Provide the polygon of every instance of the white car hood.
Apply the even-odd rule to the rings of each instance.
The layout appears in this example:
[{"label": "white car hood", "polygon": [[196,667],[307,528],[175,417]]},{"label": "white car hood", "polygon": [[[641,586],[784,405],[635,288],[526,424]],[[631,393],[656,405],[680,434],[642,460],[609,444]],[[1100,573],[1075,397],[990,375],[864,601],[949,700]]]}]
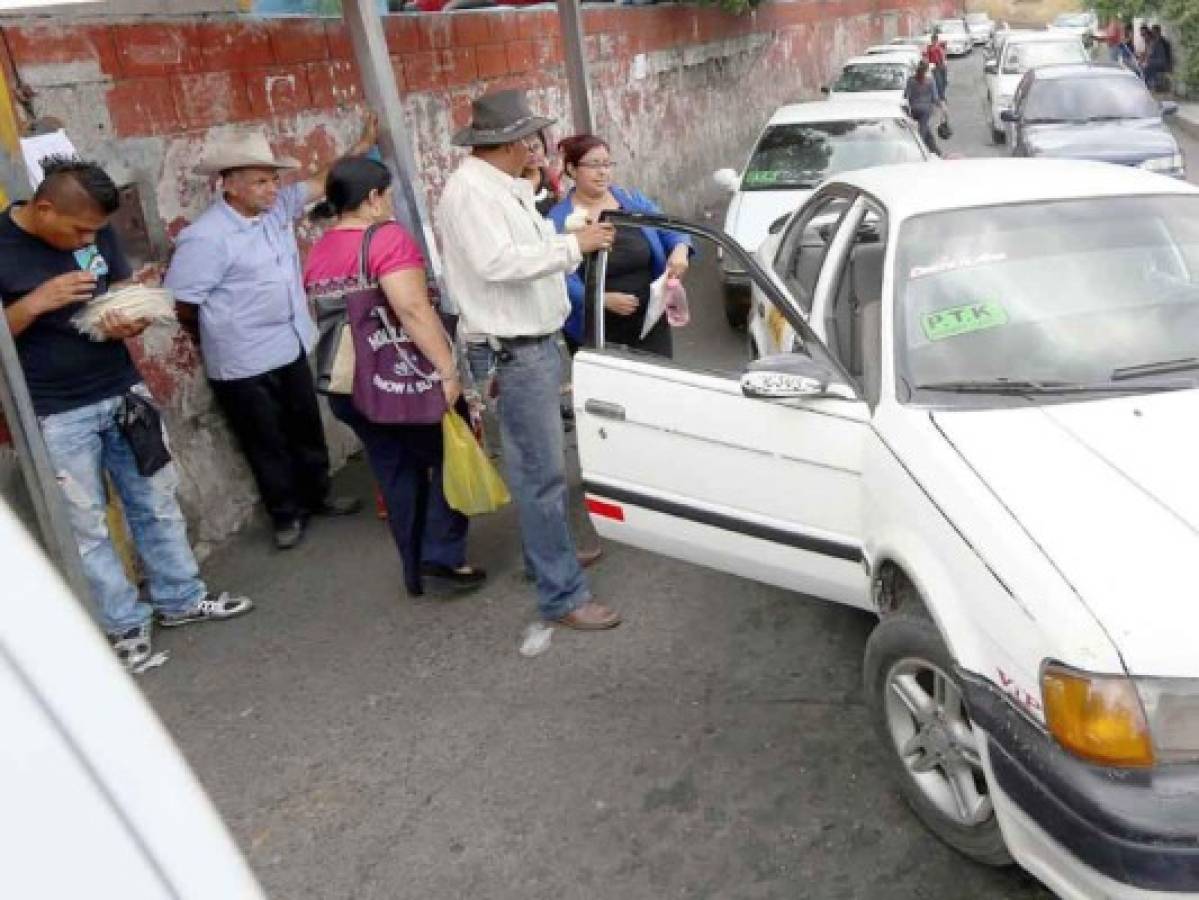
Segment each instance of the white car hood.
[{"label": "white car hood", "polygon": [[835,102],[840,99],[855,101],[869,101],[890,103],[901,107],[904,101],[904,90],[844,92],[830,92],[829,101]]},{"label": "white car hood", "polygon": [[1055,566],[1116,645],[1130,674],[1168,677],[1199,677],[1199,654],[1195,652],[1194,635],[1199,634],[1199,583],[1194,574],[1199,555],[1199,389],[1132,397],[985,411],[937,411],[931,416],[944,435]]},{"label": "white car hood", "polygon": [[768,234],[770,225],[780,217],[795,211],[809,198],[812,190],[740,191],[731,202],[726,217],[725,231],[737,240],[748,253],[754,253]]}]

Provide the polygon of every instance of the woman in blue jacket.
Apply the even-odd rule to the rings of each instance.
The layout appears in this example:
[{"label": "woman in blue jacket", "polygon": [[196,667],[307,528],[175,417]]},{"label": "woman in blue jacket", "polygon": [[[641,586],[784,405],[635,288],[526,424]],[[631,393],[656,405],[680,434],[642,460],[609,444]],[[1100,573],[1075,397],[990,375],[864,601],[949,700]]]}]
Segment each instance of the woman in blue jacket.
[{"label": "woman in blue jacket", "polygon": [[[617,238],[609,256],[604,294],[606,342],[669,357],[673,354],[670,327],[663,315],[642,340],[641,336],[649,303],[650,285],[666,271],[679,279],[686,273],[692,249],[687,236],[654,228],[617,229]],[[566,232],[567,218],[579,210],[590,220],[596,220],[603,211],[621,209],[632,212],[659,213],[658,207],[645,196],[612,185],[613,165],[609,146],[599,137],[583,134],[563,140],[558,147],[568,176],[575,182],[575,189],[548,213],[559,232]],[[584,308],[583,265],[567,277],[572,310],[563,331],[573,351],[594,331],[593,310]]]}]

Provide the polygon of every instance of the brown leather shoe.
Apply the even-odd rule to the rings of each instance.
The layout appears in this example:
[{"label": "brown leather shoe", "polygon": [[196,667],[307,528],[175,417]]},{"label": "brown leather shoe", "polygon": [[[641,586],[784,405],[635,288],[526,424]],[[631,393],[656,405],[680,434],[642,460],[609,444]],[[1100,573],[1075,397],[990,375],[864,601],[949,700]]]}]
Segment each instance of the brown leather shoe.
[{"label": "brown leather shoe", "polygon": [[568,628],[587,631],[612,629],[622,622],[620,614],[595,600],[589,600],[567,615],[556,620],[556,624]]},{"label": "brown leather shoe", "polygon": [[593,550],[588,550],[578,551],[576,555],[579,565],[583,568],[589,568],[599,561],[602,557],[604,552],[602,547],[598,547]]}]

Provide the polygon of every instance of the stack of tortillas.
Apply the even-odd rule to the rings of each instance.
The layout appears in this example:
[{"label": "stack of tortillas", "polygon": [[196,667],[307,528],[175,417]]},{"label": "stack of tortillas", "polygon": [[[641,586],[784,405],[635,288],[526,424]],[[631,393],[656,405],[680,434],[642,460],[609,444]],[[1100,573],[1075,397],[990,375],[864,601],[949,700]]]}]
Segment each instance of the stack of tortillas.
[{"label": "stack of tortillas", "polygon": [[132,285],[114,290],[98,296],[89,302],[71,321],[86,336],[97,341],[107,339],[101,323],[106,314],[114,314],[128,321],[145,320],[152,322],[169,322],[175,320],[174,300],[170,291],[163,288],[154,288],[141,285]]}]

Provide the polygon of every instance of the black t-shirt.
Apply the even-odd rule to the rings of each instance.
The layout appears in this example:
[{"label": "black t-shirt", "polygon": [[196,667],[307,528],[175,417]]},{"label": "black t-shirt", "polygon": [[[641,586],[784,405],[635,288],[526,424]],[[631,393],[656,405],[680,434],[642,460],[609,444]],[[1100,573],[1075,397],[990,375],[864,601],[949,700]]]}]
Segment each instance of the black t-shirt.
[{"label": "black t-shirt", "polygon": [[[140,378],[123,341],[93,341],[81,334],[70,321],[84,304],[78,302],[42,315],[14,340],[37,415],[42,416],[64,412],[122,394]],[[127,280],[133,274],[111,228],[107,226],[98,233],[95,246],[72,252],[57,249],[24,231],[12,220],[11,207],[0,214],[0,298],[5,306],[11,305],[53,277],[88,267],[97,274],[97,294],[107,291],[109,283]]]}]

